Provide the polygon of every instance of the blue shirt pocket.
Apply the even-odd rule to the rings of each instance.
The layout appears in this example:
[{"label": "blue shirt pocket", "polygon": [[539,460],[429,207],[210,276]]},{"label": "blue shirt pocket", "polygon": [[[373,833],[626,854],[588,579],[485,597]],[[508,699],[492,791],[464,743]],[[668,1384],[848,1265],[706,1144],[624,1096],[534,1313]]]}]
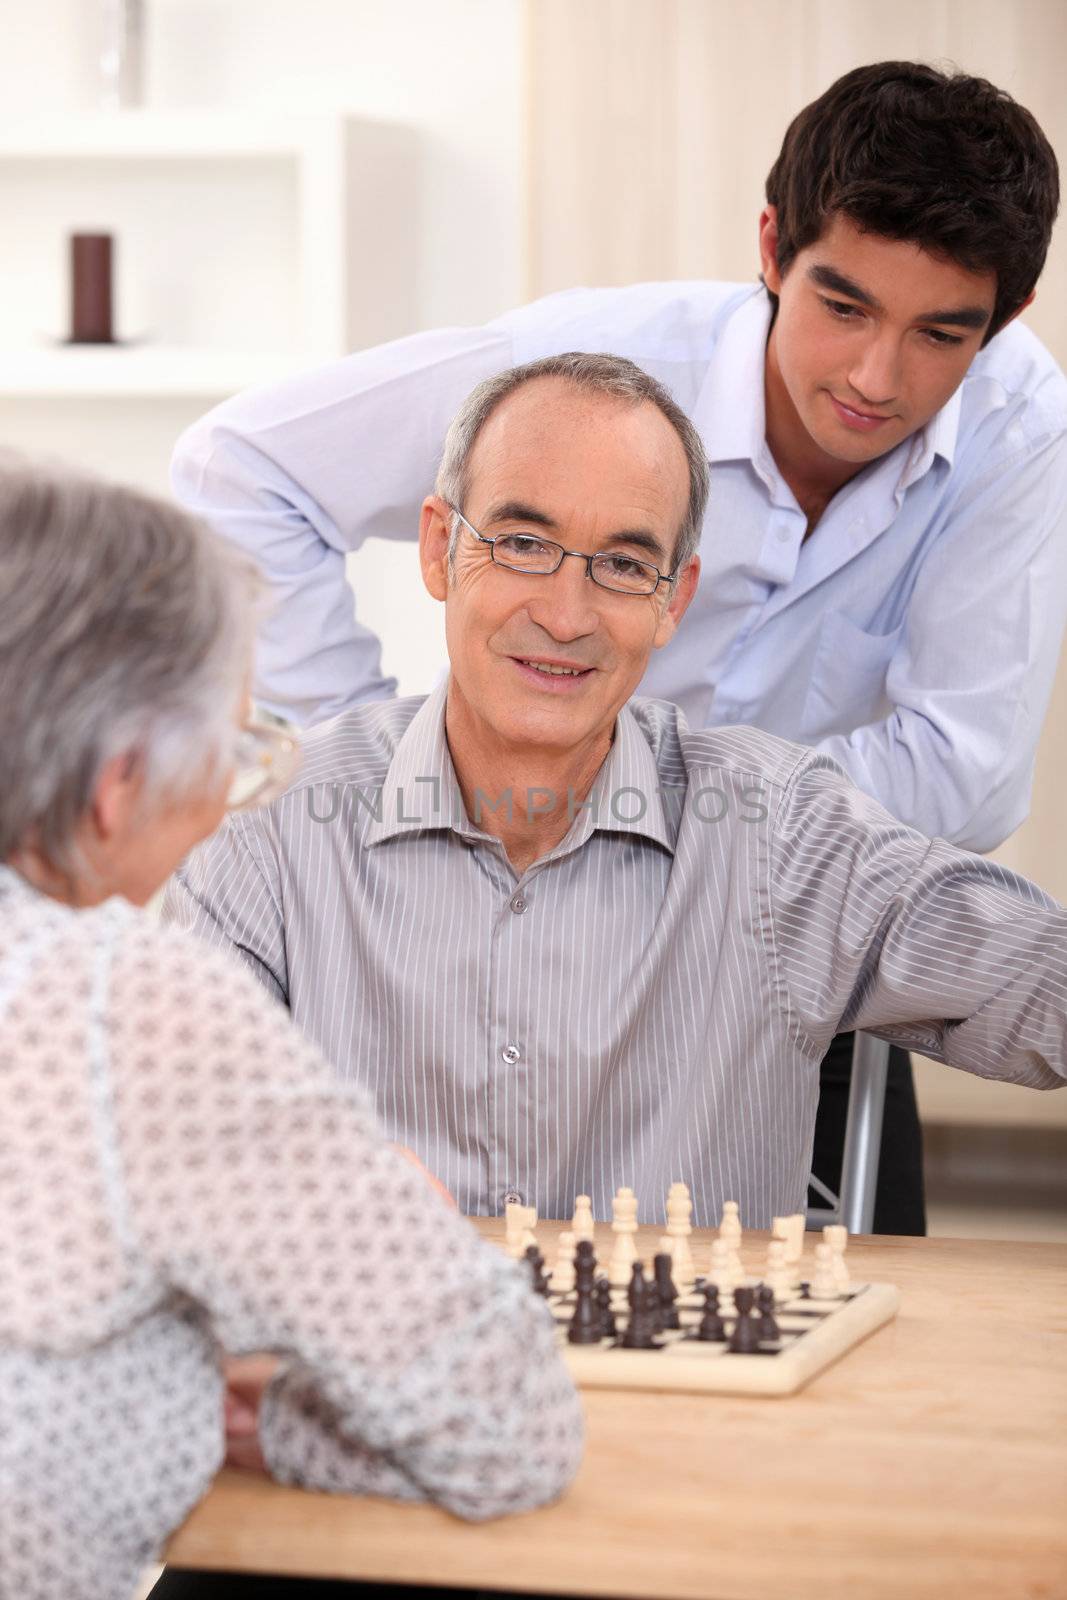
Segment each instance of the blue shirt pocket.
[{"label": "blue shirt pocket", "polygon": [[827,614],[821,626],[802,717],[804,742],[814,743],[834,734],[846,734],[866,724],[884,719],[893,710],[885,689],[888,668],[902,636],[904,624],[887,633],[870,633],[843,613]]}]

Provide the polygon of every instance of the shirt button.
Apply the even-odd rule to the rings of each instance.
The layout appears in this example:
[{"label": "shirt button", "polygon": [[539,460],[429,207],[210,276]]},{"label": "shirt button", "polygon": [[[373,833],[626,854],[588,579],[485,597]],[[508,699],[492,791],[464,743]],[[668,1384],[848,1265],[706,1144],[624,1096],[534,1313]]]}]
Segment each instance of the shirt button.
[{"label": "shirt button", "polygon": [[521,1054],[519,1047],[514,1044],[510,1044],[503,1048],[501,1054],[503,1062],[509,1066],[515,1064],[520,1060]]},{"label": "shirt button", "polygon": [[525,1204],[523,1193],[513,1190],[509,1190],[502,1196],[502,1204],[505,1206],[511,1204]]},{"label": "shirt button", "polygon": [[524,913],[527,908],[527,902],[521,895],[517,895],[510,902],[513,912],[520,915]]},{"label": "shirt button", "polygon": [[785,543],[790,541],[791,537],[791,531],[786,527],[780,527],[777,532],[776,536],[779,542]]}]

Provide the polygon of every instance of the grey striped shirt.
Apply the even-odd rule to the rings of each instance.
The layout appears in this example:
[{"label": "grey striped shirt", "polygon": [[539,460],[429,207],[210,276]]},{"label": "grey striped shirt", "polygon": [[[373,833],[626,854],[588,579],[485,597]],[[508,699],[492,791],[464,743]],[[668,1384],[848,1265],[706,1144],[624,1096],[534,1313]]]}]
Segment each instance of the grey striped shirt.
[{"label": "grey striped shirt", "polygon": [[563,842],[517,877],[500,844],[465,814],[444,732],[445,687],[428,698],[365,704],[310,733],[300,780],[270,808],[234,816],[190,857],[168,891],[165,914],[217,943],[234,945],[343,1075],[368,1088],[392,1137],[412,1147],[470,1213],[498,1213],[509,1196],[537,1205],[541,1216],[569,1217],[576,1192],[588,1192],[602,1218],[619,1183],[635,1188],[642,1220],[661,1218],[665,1188],[676,1178],[690,1183],[697,1223],[715,1221],[724,1198],[738,1198],[745,1226],[767,1226],[774,1215],[804,1208],[822,1055],[837,1030],[861,1026],[981,1075],[1051,1088],[1062,1082],[1067,1011],[1067,913],[1023,878],[899,825],[823,756],[749,728],[690,731],[675,706],[637,699],[621,712],[611,753]]}]

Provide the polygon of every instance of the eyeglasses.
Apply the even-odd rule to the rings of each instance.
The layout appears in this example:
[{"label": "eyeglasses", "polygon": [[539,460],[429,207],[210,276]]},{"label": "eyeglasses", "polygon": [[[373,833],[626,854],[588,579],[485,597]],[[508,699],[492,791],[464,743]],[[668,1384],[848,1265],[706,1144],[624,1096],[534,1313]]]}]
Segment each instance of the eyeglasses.
[{"label": "eyeglasses", "polygon": [[235,749],[236,770],[227,798],[227,810],[241,810],[269,803],[283,793],[299,770],[301,758],[298,730],[287,720],[259,707],[255,707],[239,733]]},{"label": "eyeglasses", "polygon": [[674,584],[677,573],[663,574],[652,564],[621,554],[603,552],[592,555],[566,549],[557,543],[544,539],[535,529],[513,528],[493,538],[482,536],[456,507],[452,506],[454,513],[476,540],[489,547],[492,561],[501,567],[530,575],[547,575],[557,571],[566,557],[573,557],[586,563],[587,576],[605,590],[633,595],[652,595],[661,583]]}]

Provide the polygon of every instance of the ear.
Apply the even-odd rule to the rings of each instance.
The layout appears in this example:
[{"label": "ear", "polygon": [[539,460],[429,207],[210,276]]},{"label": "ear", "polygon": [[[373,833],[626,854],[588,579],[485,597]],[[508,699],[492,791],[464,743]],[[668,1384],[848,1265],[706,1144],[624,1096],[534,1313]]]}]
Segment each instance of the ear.
[{"label": "ear", "polygon": [[453,515],[451,509],[443,499],[435,495],[424,500],[421,511],[419,538],[421,568],[425,586],[430,594],[439,601],[445,601],[448,591],[448,549]]},{"label": "ear", "polygon": [[90,807],[89,822],[97,841],[102,844],[108,844],[124,834],[136,811],[143,785],[141,764],[136,755],[128,752],[109,759],[99,774]]},{"label": "ear", "polygon": [[669,602],[660,617],[653,640],[653,648],[660,648],[671,640],[693,597],[700,574],[700,558],[694,555],[680,573]]},{"label": "ear", "polygon": [[781,278],[777,262],[778,237],[777,206],[767,205],[760,214],[758,238],[762,278],[768,290],[774,294],[781,294]]}]

